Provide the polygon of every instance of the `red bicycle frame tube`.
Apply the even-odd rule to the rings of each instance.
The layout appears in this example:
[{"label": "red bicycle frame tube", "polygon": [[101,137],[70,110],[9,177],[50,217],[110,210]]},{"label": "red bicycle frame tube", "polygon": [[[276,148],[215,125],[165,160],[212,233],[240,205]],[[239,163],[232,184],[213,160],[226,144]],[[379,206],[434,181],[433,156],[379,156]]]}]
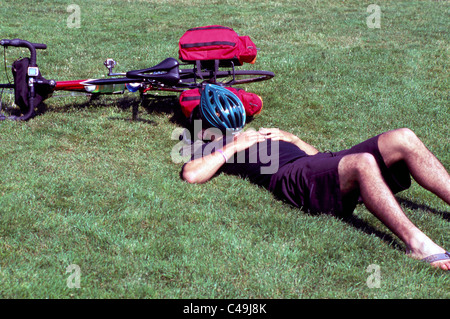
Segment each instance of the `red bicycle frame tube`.
[{"label": "red bicycle frame tube", "polygon": [[59,90],[68,91],[86,91],[86,85],[90,85],[85,82],[89,81],[90,80],[74,80],[70,81],[57,81],[54,89],[55,91]]},{"label": "red bicycle frame tube", "polygon": [[[113,93],[114,91],[113,87],[117,85],[117,92],[128,89],[128,85],[135,83],[143,83],[140,81],[135,79],[123,78],[113,78],[109,79],[91,79],[77,80],[61,81],[57,81],[53,91],[73,91],[89,93],[103,93],[102,88],[110,87],[111,91],[106,88],[106,93]],[[154,90],[165,91],[177,92],[181,92],[185,89],[180,88],[170,87],[164,87],[154,86],[150,83],[147,83],[143,86],[139,90],[143,93]]]}]

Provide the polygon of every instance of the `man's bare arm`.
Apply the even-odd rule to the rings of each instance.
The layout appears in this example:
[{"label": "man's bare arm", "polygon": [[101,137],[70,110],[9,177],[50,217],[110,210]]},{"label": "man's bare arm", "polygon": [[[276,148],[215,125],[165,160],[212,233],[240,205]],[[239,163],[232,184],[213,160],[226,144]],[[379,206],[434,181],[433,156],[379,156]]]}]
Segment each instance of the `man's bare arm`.
[{"label": "man's bare arm", "polygon": [[220,151],[218,150],[210,154],[207,154],[200,158],[194,159],[188,162],[183,166],[182,175],[183,179],[190,183],[205,183],[211,179],[225,162],[225,158],[228,160],[235,154],[248,148],[257,143],[262,142],[266,139],[262,134],[254,130],[248,130],[239,134],[234,137],[233,141],[225,145]]},{"label": "man's bare arm", "polygon": [[316,148],[300,139],[300,138],[291,133],[280,130],[276,128],[262,128],[258,131],[267,138],[274,140],[281,140],[295,144],[299,148],[309,155],[314,155],[319,152]]}]

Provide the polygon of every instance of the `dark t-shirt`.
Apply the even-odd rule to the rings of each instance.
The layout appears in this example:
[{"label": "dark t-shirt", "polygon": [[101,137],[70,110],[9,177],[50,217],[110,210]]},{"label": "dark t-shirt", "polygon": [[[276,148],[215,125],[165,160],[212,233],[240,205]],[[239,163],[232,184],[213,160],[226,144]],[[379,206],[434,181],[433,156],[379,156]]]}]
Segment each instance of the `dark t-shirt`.
[{"label": "dark t-shirt", "polygon": [[[236,175],[248,179],[252,182],[268,188],[272,175],[276,173],[282,166],[286,164],[308,155],[294,144],[283,141],[273,141],[269,139],[265,141],[258,143],[243,151],[237,153],[224,164],[219,171],[224,173]],[[225,145],[233,142],[233,137],[228,137],[216,142],[215,141],[204,144],[196,149],[193,153],[192,159],[200,158],[208,155],[220,149]]]}]

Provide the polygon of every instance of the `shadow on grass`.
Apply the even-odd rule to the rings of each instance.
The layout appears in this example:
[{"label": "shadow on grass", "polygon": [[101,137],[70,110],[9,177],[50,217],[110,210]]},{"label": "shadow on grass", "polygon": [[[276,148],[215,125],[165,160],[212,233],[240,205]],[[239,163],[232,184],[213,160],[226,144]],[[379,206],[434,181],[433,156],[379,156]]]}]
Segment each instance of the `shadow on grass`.
[{"label": "shadow on grass", "polygon": [[392,235],[386,232],[377,229],[362,219],[352,214],[350,217],[339,219],[353,227],[369,235],[374,235],[387,243],[397,250],[404,251],[404,248],[398,239]]},{"label": "shadow on grass", "polygon": [[112,107],[116,107],[125,112],[130,111],[130,117],[110,117],[110,119],[134,122],[142,122],[154,125],[156,122],[140,117],[144,112],[148,114],[171,114],[170,122],[180,125],[187,125],[187,120],[181,111],[177,95],[146,95],[141,98],[140,96],[128,96],[124,95],[119,98],[115,95],[104,95],[93,95],[85,99],[81,102],[69,103],[62,106],[53,107],[48,107],[46,103],[41,103],[36,109],[35,116],[44,115],[49,112],[56,112],[60,113],[69,112],[73,109],[78,109],[78,110],[90,108],[91,109]]},{"label": "shadow on grass", "polygon": [[[56,112],[60,113],[69,112],[73,109],[92,109],[112,107],[116,107],[125,112],[130,112],[130,117],[110,117],[110,119],[115,120],[146,123],[151,125],[155,125],[154,121],[141,117],[146,114],[150,115],[157,114],[167,114],[171,115],[169,119],[170,122],[186,128],[190,127],[189,119],[183,114],[179,101],[179,94],[173,94],[169,93],[165,95],[151,94],[147,94],[142,97],[138,95],[133,96],[129,95],[111,94],[112,95],[105,94],[88,96],[81,102],[69,103],[62,106],[54,106],[48,107],[45,102],[40,104],[36,109],[35,116],[45,115],[48,112]],[[254,117],[247,117],[247,123],[250,123]],[[13,110],[13,112],[20,113],[20,110]]]},{"label": "shadow on grass", "polygon": [[[351,217],[343,218],[339,219],[343,221],[363,232],[370,235],[375,235],[384,241],[390,244],[396,249],[400,250],[404,250],[403,246],[398,239],[394,236],[378,229],[377,229],[362,219],[354,215],[349,216]],[[437,215],[441,217],[445,220],[450,221],[450,217],[448,212],[443,211],[435,209],[426,205],[418,204],[404,198],[396,197],[397,201],[402,205],[408,208],[416,210],[421,209]]]},{"label": "shadow on grass", "polygon": [[423,204],[418,204],[406,199],[397,197],[398,202],[402,205],[406,207],[414,210],[418,210],[418,209],[430,212],[431,213],[439,216],[445,220],[450,222],[450,213],[448,212],[442,211]]},{"label": "shadow on grass", "polygon": [[123,111],[129,111],[131,118],[114,117],[110,117],[110,119],[117,120],[122,120],[132,122],[143,122],[149,124],[155,125],[155,122],[141,117],[142,113],[142,109],[148,114],[167,114],[171,115],[170,122],[180,125],[186,125],[187,120],[182,113],[178,100],[178,96],[170,95],[166,96],[152,95],[146,95],[143,97],[124,97],[116,101],[114,105]]}]

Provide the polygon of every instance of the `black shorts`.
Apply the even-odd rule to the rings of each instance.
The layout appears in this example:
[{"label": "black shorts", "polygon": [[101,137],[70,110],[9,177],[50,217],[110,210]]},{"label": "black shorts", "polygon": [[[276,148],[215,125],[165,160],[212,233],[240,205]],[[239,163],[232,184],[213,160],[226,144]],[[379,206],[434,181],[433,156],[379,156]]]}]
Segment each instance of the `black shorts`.
[{"label": "black shorts", "polygon": [[394,194],[410,187],[411,181],[409,171],[405,163],[401,161],[388,168],[385,164],[378,147],[378,135],[372,138],[354,146],[349,149],[337,152],[327,152],[301,158],[283,166],[272,176],[269,188],[277,197],[309,212],[314,213],[331,213],[340,216],[347,216],[351,214],[358,202],[359,194],[358,190],[347,196],[343,197],[340,191],[340,187],[338,171],[338,166],[341,159],[346,155],[358,153],[369,153],[373,155],[379,166],[384,179]]}]

